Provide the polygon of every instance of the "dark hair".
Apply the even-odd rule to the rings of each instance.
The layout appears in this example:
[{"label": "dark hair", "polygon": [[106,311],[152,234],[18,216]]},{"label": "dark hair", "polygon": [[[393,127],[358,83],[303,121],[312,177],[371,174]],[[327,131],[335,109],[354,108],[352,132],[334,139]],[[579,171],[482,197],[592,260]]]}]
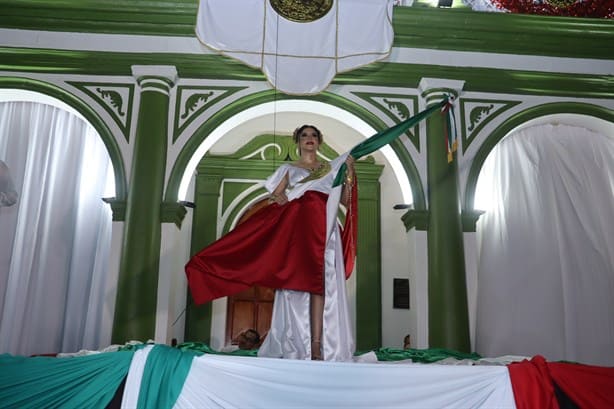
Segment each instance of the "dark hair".
[{"label": "dark hair", "polygon": [[323,137],[321,131],[316,127],[312,125],[309,125],[305,124],[298,128],[296,128],[293,134],[293,139],[295,143],[299,143],[299,138],[302,132],[307,128],[311,128],[315,130],[317,135],[319,144],[322,144],[323,140]]},{"label": "dark hair", "polygon": [[244,334],[247,340],[251,342],[255,345],[259,343],[260,341],[260,336],[258,332],[253,329],[249,329],[244,332]]}]

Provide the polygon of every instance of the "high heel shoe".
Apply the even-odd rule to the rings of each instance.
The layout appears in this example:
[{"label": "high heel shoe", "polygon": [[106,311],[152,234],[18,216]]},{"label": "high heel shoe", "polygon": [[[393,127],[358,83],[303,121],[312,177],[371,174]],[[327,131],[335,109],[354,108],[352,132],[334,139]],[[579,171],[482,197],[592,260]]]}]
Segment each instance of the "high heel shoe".
[{"label": "high heel shoe", "polygon": [[321,341],[319,340],[312,340],[311,343],[311,359],[314,360],[322,360]]}]

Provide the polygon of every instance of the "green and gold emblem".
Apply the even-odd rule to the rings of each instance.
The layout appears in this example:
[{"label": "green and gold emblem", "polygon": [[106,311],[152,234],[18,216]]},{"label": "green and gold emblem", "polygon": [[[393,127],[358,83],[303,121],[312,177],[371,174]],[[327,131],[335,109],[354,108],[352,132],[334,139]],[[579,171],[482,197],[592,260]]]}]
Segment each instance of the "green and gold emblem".
[{"label": "green and gold emblem", "polygon": [[296,22],[311,22],[319,19],[328,13],[332,7],[334,0],[270,0],[270,3],[273,9],[280,15],[286,19]]}]

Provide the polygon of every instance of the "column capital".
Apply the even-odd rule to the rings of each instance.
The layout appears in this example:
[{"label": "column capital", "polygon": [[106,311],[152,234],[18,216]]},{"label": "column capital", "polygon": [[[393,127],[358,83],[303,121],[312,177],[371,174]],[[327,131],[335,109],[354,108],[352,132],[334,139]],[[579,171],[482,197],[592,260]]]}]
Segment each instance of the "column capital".
[{"label": "column capital", "polygon": [[413,228],[417,230],[428,231],[429,223],[429,218],[430,214],[428,210],[420,210],[410,209],[401,217],[407,232]]},{"label": "column capital", "polygon": [[433,78],[429,78],[423,77],[420,81],[418,88],[421,94],[421,97],[425,99],[428,106],[438,102],[447,94],[457,99],[461,93],[465,83],[465,81],[452,80]]},{"label": "column capital", "polygon": [[176,83],[178,79],[178,74],[175,66],[155,65],[131,65],[132,74],[143,91],[156,91],[164,93],[168,95],[170,90]]}]

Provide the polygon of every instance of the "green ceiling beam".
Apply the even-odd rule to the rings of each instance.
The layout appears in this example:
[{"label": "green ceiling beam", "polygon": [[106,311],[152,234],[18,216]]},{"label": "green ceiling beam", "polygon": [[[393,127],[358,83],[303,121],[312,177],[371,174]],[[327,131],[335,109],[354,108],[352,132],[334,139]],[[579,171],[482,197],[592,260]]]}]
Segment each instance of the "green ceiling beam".
[{"label": "green ceiling beam", "polygon": [[[578,18],[485,12],[476,12],[467,8],[401,7],[394,7],[393,24],[395,32],[394,46],[443,50],[472,51],[581,58],[611,59],[611,47],[614,25],[613,20],[594,18]],[[133,0],[129,2],[118,0],[3,0],[0,4],[0,28],[75,32],[194,37],[198,0],[155,1]]]},{"label": "green ceiling beam", "polygon": [[[452,67],[417,64],[400,64],[379,62],[350,72],[338,75],[333,84],[353,84],[392,87],[402,87],[415,88],[426,73],[431,77],[465,81],[465,91],[472,92],[510,93],[529,95],[548,95],[565,97],[610,98],[614,95],[614,76],[554,73],[471,67]],[[131,76],[131,65],[175,65],[180,78],[204,78],[230,80],[244,80],[261,81],[266,80],[261,72],[228,58],[214,54],[196,55],[191,54],[117,53],[79,51],[44,50],[0,47],[0,71],[94,75],[120,75]]]}]

